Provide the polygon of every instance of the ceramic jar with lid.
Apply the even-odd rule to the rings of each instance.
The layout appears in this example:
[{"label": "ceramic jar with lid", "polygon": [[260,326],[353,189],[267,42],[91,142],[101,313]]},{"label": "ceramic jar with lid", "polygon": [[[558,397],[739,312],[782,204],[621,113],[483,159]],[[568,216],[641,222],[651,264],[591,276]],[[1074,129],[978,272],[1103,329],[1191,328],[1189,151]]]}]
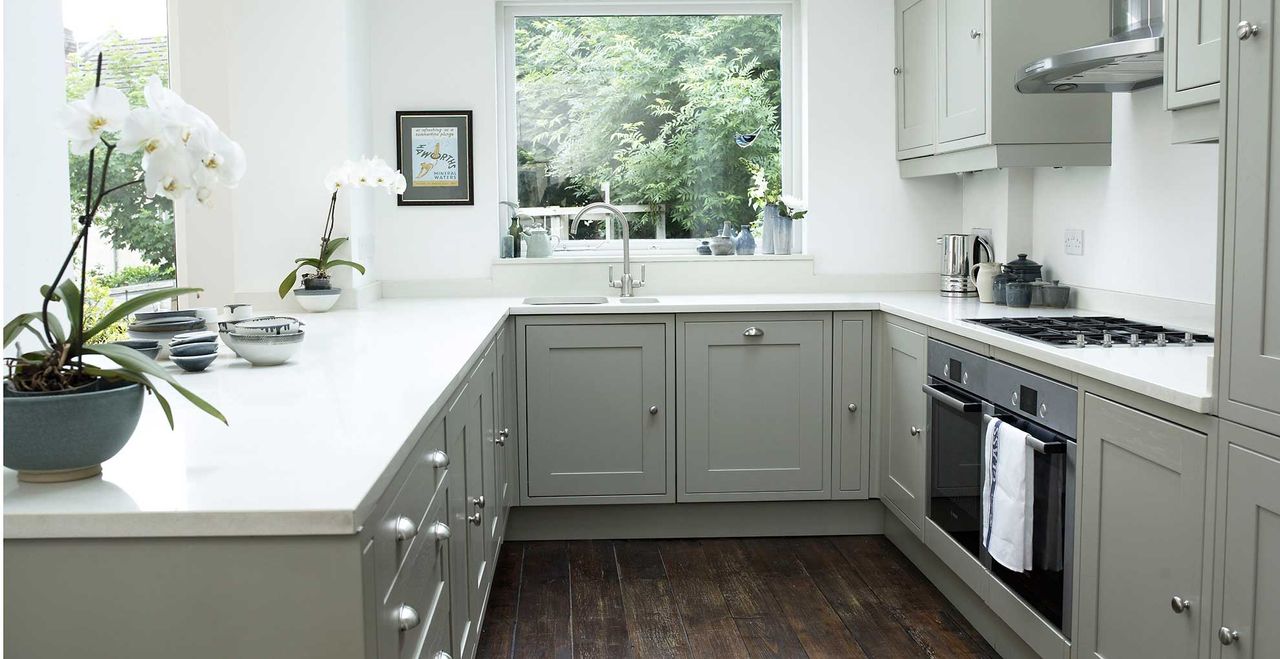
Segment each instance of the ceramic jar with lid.
[{"label": "ceramic jar with lid", "polygon": [[1065,285],[1061,285],[1058,280],[1054,280],[1050,283],[1045,283],[1042,287],[1042,292],[1044,305],[1048,307],[1059,308],[1065,308],[1069,305],[1070,287]]},{"label": "ceramic jar with lid", "polygon": [[993,303],[1002,305],[1007,304],[1007,284],[1012,280],[1010,275],[1005,272],[1000,272],[993,277],[992,284]]},{"label": "ceramic jar with lid", "polygon": [[1042,277],[1042,265],[1027,258],[1028,254],[1020,253],[1019,258],[1003,265],[1004,272],[1010,275],[1010,281],[1033,282]]}]

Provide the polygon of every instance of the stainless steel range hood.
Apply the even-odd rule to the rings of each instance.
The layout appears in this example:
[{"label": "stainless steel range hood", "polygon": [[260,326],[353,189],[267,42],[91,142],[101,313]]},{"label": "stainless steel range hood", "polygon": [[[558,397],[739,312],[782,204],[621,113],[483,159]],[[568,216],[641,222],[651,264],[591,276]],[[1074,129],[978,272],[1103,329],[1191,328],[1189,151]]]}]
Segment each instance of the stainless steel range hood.
[{"label": "stainless steel range hood", "polygon": [[1104,42],[1039,59],[1029,64],[1020,71],[1015,86],[1020,93],[1107,93],[1132,91],[1162,83],[1164,68],[1164,37],[1163,0],[1112,0],[1111,37]]}]

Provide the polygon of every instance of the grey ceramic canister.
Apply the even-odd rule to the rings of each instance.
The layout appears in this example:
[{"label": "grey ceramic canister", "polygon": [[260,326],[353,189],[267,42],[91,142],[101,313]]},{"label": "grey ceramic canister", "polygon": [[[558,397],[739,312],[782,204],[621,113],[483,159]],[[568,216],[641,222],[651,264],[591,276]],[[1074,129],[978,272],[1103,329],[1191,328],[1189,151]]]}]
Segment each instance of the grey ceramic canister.
[{"label": "grey ceramic canister", "polygon": [[735,239],[735,251],[737,255],[754,255],[756,248],[756,242],[752,233],[749,225],[741,225],[740,231]]},{"label": "grey ceramic canister", "polygon": [[774,236],[775,226],[779,217],[779,212],[776,204],[767,204],[762,213],[762,229],[760,245],[760,254],[774,254]]}]

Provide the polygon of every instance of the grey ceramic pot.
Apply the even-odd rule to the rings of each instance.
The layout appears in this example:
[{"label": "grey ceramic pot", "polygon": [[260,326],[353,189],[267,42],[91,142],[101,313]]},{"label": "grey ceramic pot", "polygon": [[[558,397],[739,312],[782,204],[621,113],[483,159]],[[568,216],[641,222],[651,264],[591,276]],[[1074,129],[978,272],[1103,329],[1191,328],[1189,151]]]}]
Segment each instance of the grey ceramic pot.
[{"label": "grey ceramic pot", "polygon": [[1017,282],[1011,281],[1006,286],[1006,300],[1007,306],[1023,308],[1030,307],[1032,303],[1033,284],[1026,282]]},{"label": "grey ceramic pot", "polygon": [[318,277],[303,278],[303,287],[307,290],[329,290],[331,287],[331,280],[327,277],[322,278]]},{"label": "grey ceramic pot", "polygon": [[115,456],[129,440],[137,425],[143,406],[143,389],[141,385],[129,383],[104,383],[99,389],[85,392],[44,395],[15,395],[5,387],[4,408],[4,466],[17,470],[19,480],[31,482],[57,482],[87,478],[101,473],[101,463]]}]

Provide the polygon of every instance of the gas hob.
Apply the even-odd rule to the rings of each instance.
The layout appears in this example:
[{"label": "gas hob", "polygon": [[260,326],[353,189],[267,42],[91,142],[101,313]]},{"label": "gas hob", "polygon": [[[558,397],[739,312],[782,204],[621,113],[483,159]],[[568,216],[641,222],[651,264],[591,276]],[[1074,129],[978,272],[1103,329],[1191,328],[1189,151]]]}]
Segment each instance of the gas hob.
[{"label": "gas hob", "polygon": [[1109,316],[1072,316],[1066,317],[995,318],[965,319],[967,321],[1000,331],[1064,348],[1106,347],[1118,346],[1131,347],[1181,347],[1212,344],[1212,336]]}]

